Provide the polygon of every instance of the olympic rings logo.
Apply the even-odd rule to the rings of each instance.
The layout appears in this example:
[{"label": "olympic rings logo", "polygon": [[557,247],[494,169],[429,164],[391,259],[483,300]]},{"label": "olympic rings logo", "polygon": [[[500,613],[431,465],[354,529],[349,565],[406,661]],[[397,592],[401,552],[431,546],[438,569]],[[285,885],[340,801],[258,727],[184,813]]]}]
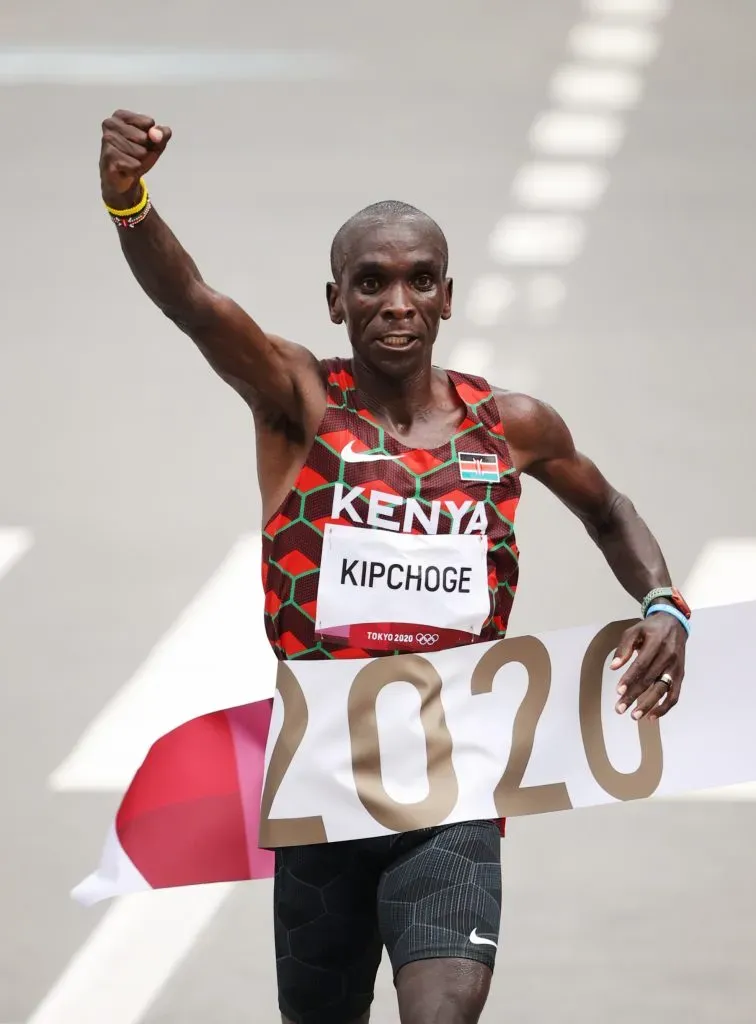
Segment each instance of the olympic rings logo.
[{"label": "olympic rings logo", "polygon": [[440,638],[438,634],[431,634],[428,633],[424,634],[417,634],[415,637],[415,642],[422,646],[430,646],[436,644]]}]

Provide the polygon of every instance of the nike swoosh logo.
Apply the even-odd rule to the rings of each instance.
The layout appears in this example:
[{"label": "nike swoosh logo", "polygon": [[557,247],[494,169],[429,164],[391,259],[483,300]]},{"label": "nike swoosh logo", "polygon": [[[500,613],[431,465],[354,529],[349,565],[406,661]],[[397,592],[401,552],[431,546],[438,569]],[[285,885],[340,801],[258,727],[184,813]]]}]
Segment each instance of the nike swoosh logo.
[{"label": "nike swoosh logo", "polygon": [[473,929],[473,930],[469,937],[470,942],[477,945],[489,945],[498,948],[498,946],[496,942],[492,940],[481,937],[477,935],[477,929]]},{"label": "nike swoosh logo", "polygon": [[394,461],[402,457],[400,456],[391,456],[383,454],[378,454],[366,452],[358,452],[353,449],[354,442],[350,441],[341,451],[341,457],[344,462],[349,463],[362,463],[378,461]]}]

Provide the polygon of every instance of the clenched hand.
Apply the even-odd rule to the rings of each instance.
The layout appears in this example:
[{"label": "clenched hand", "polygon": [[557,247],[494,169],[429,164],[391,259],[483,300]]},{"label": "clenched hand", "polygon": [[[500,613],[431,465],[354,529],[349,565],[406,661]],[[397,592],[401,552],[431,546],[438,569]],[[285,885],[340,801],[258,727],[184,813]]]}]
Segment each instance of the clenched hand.
[{"label": "clenched hand", "polygon": [[118,110],[110,117],[103,121],[100,160],[100,173],[103,198],[107,205],[117,208],[125,208],[132,205],[131,200],[138,201],[138,181],[153,167],[164,151],[172,135],[171,128],[157,124],[153,118],[125,110]]}]

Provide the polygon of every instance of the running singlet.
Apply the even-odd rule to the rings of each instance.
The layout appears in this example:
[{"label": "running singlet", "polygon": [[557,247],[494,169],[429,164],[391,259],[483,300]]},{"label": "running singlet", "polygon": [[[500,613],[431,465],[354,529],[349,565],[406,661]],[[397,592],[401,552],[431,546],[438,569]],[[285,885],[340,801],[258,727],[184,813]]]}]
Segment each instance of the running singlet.
[{"label": "running singlet", "polygon": [[334,358],[322,362],[327,378],[327,407],[315,440],[294,486],[264,529],[262,550],[266,632],[277,659],[372,658],[384,655],[438,650],[463,644],[496,641],[505,637],[516,588],[519,564],[513,524],[521,490],[491,387],[481,378],[447,371],[467,414],[449,442],[432,450],[408,448],[385,432],[366,409],[359,408],[350,360]]}]

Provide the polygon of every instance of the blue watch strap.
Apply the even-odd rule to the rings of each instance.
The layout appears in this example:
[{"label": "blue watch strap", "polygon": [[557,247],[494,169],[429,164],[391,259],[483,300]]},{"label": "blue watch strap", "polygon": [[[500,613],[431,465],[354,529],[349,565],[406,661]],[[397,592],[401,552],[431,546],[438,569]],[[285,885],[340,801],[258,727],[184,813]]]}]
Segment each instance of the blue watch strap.
[{"label": "blue watch strap", "polygon": [[674,616],[684,628],[687,634],[690,635],[690,625],[685,615],[672,605],[664,604],[657,604],[650,607],[645,614],[646,618],[655,613],[665,613]]}]

